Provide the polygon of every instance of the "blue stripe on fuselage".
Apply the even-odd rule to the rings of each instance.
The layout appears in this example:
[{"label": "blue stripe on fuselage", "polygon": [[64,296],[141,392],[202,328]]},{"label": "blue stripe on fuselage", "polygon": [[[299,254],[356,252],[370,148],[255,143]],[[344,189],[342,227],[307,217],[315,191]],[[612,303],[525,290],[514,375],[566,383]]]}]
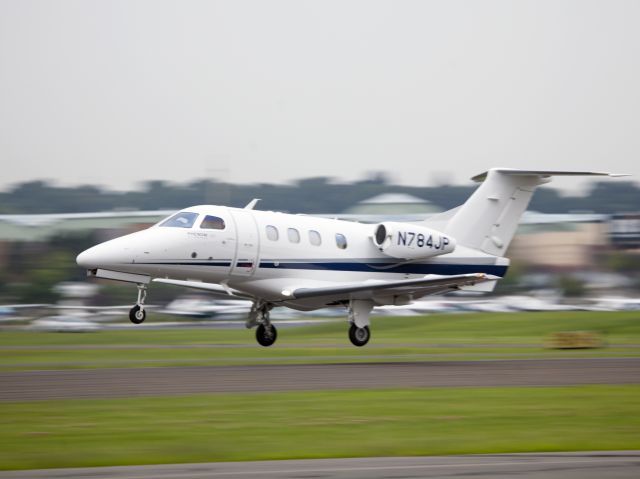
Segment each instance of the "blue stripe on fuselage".
[{"label": "blue stripe on fuselage", "polygon": [[[270,260],[260,262],[259,268],[270,269],[322,270],[327,271],[335,271],[381,273],[456,275],[460,274],[483,273],[501,277],[505,275],[508,267],[504,265],[480,264],[406,263],[402,264],[394,263],[378,263],[331,261],[299,261],[291,262]],[[140,262],[135,264],[161,266],[196,266],[227,267],[231,266],[231,262],[221,261],[168,261],[166,262]]]},{"label": "blue stripe on fuselage", "polygon": [[438,263],[434,264],[414,263],[401,264],[393,263],[379,263],[371,264],[359,262],[291,262],[261,261],[259,268],[286,269],[319,270],[382,273],[455,275],[460,274],[484,273],[501,277],[505,275],[508,267],[503,265],[479,264],[446,264]]},{"label": "blue stripe on fuselage", "polygon": [[138,262],[133,264],[142,265],[165,266],[206,266],[223,267],[227,267],[231,266],[231,261],[200,261],[196,262],[188,261],[172,261],[170,262]]}]

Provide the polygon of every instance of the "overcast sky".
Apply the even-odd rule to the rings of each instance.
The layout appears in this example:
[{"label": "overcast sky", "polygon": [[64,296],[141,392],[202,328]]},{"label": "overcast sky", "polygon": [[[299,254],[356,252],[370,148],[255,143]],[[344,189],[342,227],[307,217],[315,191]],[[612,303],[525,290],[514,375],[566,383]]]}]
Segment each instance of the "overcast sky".
[{"label": "overcast sky", "polygon": [[[345,180],[360,179],[372,171],[385,171],[402,184],[424,185],[446,180],[460,183],[491,166],[555,169],[590,169],[632,173],[640,179],[640,1],[511,1],[326,1],[131,1],[60,1],[0,0],[0,189],[31,179],[51,179],[60,184],[93,183],[124,190],[146,180],[161,179],[179,182],[209,177],[236,182],[283,182],[307,176],[333,176]],[[576,186],[564,179],[559,185]]]}]

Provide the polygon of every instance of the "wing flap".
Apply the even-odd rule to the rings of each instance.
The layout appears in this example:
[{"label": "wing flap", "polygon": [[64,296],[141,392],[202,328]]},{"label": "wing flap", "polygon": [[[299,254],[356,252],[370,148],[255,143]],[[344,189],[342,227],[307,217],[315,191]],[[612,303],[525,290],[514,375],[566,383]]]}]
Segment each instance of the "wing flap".
[{"label": "wing flap", "polygon": [[304,287],[282,291],[283,296],[293,299],[303,299],[329,296],[344,299],[355,293],[366,293],[388,295],[413,294],[417,293],[421,295],[432,294],[458,288],[464,286],[474,285],[483,282],[501,279],[497,276],[489,275],[483,273],[444,276],[437,276],[433,275],[428,278],[412,279],[406,280],[354,283],[308,288]]}]

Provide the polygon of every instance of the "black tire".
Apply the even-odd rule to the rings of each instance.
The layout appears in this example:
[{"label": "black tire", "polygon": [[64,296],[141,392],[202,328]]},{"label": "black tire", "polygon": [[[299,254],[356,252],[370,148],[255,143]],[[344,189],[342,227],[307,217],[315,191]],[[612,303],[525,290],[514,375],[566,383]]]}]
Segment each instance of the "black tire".
[{"label": "black tire", "polygon": [[134,324],[140,324],[144,322],[146,318],[146,311],[139,306],[140,305],[134,305],[136,306],[132,307],[129,313],[129,317],[130,321]]},{"label": "black tire", "polygon": [[369,342],[371,335],[370,330],[368,326],[362,328],[358,328],[355,324],[351,324],[349,331],[349,338],[351,342],[354,346],[361,347],[365,345]]},{"label": "black tire", "polygon": [[267,327],[263,324],[259,324],[256,330],[256,340],[261,346],[268,347],[274,344],[277,338],[277,331],[276,327],[272,324]]}]

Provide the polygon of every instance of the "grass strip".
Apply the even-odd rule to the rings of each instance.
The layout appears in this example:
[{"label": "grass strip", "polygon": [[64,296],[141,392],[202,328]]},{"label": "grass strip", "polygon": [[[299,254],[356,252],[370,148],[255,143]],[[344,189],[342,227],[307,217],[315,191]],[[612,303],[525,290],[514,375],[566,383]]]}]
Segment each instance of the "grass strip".
[{"label": "grass strip", "polygon": [[353,391],[257,393],[251,394],[206,394],[189,396],[91,400],[59,400],[3,403],[0,415],[0,469],[102,466],[194,462],[308,458],[423,455],[590,450],[640,449],[640,386],[599,386],[508,388],[447,388]]},{"label": "grass strip", "polygon": [[266,364],[334,364],[368,362],[442,361],[463,360],[510,359],[548,359],[622,357],[640,357],[640,348],[619,347],[589,350],[548,350],[540,348],[506,348],[487,347],[470,349],[460,348],[440,348],[392,347],[362,350],[347,346],[340,348],[313,348],[263,349],[257,346],[253,349],[230,350],[215,347],[194,350],[174,349],[125,349],[118,351],[93,350],[81,351],[66,351],[41,349],[6,353],[0,353],[0,371],[118,368],[249,365]]},{"label": "grass strip", "polygon": [[[151,366],[288,363],[458,359],[590,357],[640,355],[640,322],[636,312],[545,312],[537,313],[456,314],[373,319],[371,344],[364,348],[352,348],[346,336],[346,323],[333,323],[281,328],[277,344],[267,349],[256,346],[252,331],[241,329],[222,329],[212,328],[149,330],[142,328],[81,334],[5,330],[0,332],[0,370]],[[543,349],[546,337],[553,332],[585,330],[601,333],[611,347],[590,351],[555,351]]]}]

